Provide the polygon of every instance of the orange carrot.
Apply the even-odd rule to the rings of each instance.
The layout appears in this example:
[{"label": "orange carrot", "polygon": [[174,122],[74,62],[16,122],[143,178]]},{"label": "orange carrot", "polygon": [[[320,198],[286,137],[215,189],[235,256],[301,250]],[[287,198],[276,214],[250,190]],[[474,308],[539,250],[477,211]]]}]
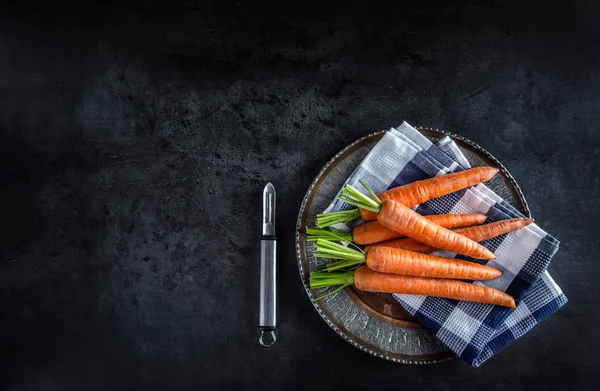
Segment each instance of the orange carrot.
[{"label": "orange carrot", "polygon": [[493,253],[478,243],[461,235],[440,226],[426,219],[411,209],[398,202],[391,200],[382,201],[361,181],[359,182],[367,189],[373,198],[369,198],[350,185],[346,185],[338,199],[364,209],[370,210],[377,213],[377,220],[384,226],[392,230],[434,247],[477,258],[486,259],[494,259],[495,257]]},{"label": "orange carrot", "polygon": [[483,259],[495,259],[494,254],[486,248],[474,241],[429,221],[411,209],[395,201],[387,200],[382,203],[381,210],[377,217],[379,222],[384,226],[428,245],[460,254]]},{"label": "orange carrot", "polygon": [[502,275],[500,271],[491,267],[467,261],[438,257],[394,248],[376,247],[371,249],[366,255],[367,261],[366,263],[369,268],[375,271],[413,276],[418,276],[436,278],[448,278],[472,280],[487,280],[496,278]]},{"label": "orange carrot", "polygon": [[[380,200],[394,200],[400,202],[406,206],[411,207],[429,200],[435,198],[466,188],[491,179],[499,170],[491,167],[479,167],[411,183],[387,190],[379,194]],[[334,212],[322,213],[317,215],[316,224],[318,228],[323,228],[337,224],[347,222],[361,217],[364,221],[376,220],[376,212],[371,211],[367,208],[358,207],[360,208]]]},{"label": "orange carrot", "polygon": [[451,229],[453,228],[468,227],[481,224],[487,219],[487,215],[475,213],[477,214],[449,214],[431,215],[423,216],[428,220],[445,228]]},{"label": "orange carrot", "polygon": [[[466,188],[491,179],[500,169],[489,167],[478,167],[458,172],[414,182],[387,190],[377,195],[382,200],[393,200],[406,206],[411,207],[432,199]],[[361,208],[361,218],[365,221],[375,220],[377,217],[375,213]]]},{"label": "orange carrot", "polygon": [[514,308],[516,307],[514,299],[505,293],[492,288],[449,279],[436,279],[432,278],[404,276],[395,274],[384,273],[380,273],[363,266],[357,269],[354,274],[354,285],[359,289],[365,291],[405,294],[412,294],[442,297],[453,299],[485,303],[494,304]]},{"label": "orange carrot", "polygon": [[[477,242],[479,242],[493,238],[509,232],[515,231],[533,223],[534,219],[522,218],[513,218],[473,227],[454,229],[453,231]],[[365,248],[367,252],[373,247],[389,247],[403,249],[416,252],[425,253],[433,252],[437,250],[435,247],[422,243],[412,238],[404,238],[402,239],[391,240],[370,245]]]},{"label": "orange carrot", "polygon": [[368,252],[372,249],[378,247],[387,247],[407,250],[409,251],[421,253],[430,253],[438,250],[429,245],[420,242],[414,239],[410,238],[403,238],[399,239],[381,242],[366,246],[363,251]]},{"label": "orange carrot", "polygon": [[317,252],[314,257],[336,259],[336,262],[329,263],[326,267],[327,271],[332,271],[351,268],[366,263],[369,268],[380,272],[436,278],[449,278],[475,280],[487,280],[499,277],[502,273],[498,270],[488,266],[461,260],[438,257],[395,248],[381,247],[375,247],[366,253],[360,250],[355,250],[324,239],[317,239],[316,244]]},{"label": "orange carrot", "polygon": [[441,297],[445,298],[498,305],[512,308],[516,307],[514,299],[505,293],[495,289],[483,286],[450,279],[443,279],[409,276],[374,271],[365,266],[361,266],[354,271],[328,273],[330,272],[313,272],[310,276],[310,287],[314,289],[340,285],[337,289],[316,299],[318,300],[336,292],[345,287],[352,285],[356,288],[363,291],[400,294],[410,294]]},{"label": "orange carrot", "polygon": [[515,231],[525,227],[533,223],[535,219],[529,218],[513,218],[511,219],[502,220],[480,226],[456,229],[455,232],[459,233],[477,242],[479,242],[493,238],[509,232]]},{"label": "orange carrot", "polygon": [[[353,228],[352,233],[332,230],[309,228],[306,229],[309,241],[313,241],[319,238],[337,241],[353,242],[357,244],[364,245],[386,241],[402,237],[402,235],[383,226],[377,221],[370,221]],[[425,218],[446,228],[465,227],[480,224],[488,217],[483,214],[444,214],[442,215],[432,215],[424,216]]]},{"label": "orange carrot", "polygon": [[[359,225],[353,229],[352,234],[354,242],[361,245],[366,245],[380,242],[396,238],[401,237],[399,233],[389,229],[384,226],[377,221],[371,221]],[[464,227],[481,224],[488,217],[483,214],[443,214],[441,215],[432,215],[424,216],[426,219],[446,228]]]}]

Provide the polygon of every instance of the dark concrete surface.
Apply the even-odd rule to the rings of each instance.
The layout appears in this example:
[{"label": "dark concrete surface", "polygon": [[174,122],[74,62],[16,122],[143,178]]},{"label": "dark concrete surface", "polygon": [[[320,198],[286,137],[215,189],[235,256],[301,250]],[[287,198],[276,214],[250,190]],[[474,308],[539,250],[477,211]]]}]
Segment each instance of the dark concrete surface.
[{"label": "dark concrete surface", "polygon": [[[12,390],[213,389],[236,385],[245,389],[350,389],[453,390],[598,389],[600,385],[599,289],[600,155],[600,6],[594,1],[495,2],[484,6],[478,2],[387,2],[375,1],[241,2],[213,0],[82,5],[13,3],[0,5],[0,389]],[[447,129],[478,142],[502,161],[520,182],[537,222],[563,242],[549,270],[571,300],[567,306],[477,370],[457,360],[434,366],[404,366],[371,357],[343,341],[321,320],[304,293],[297,271],[293,245],[295,220],[304,193],[321,166],[344,146],[367,133],[400,124],[403,119],[414,125]],[[280,341],[268,350],[257,344],[260,192],[266,181],[273,181],[279,194]]]}]

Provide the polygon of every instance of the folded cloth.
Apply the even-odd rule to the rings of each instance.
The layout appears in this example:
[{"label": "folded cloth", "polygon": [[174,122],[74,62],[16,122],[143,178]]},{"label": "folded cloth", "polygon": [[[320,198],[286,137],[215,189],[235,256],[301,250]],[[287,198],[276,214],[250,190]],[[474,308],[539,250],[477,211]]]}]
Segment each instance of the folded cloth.
[{"label": "folded cloth", "polygon": [[[518,301],[515,310],[493,305],[414,295],[394,295],[401,305],[408,311],[429,331],[443,342],[460,357],[473,366],[478,366],[502,348],[524,334],[542,320],[567,302],[567,298],[545,269],[558,249],[560,243],[534,223],[524,228],[481,243],[493,252],[497,259],[489,261],[476,260],[444,251],[438,251],[435,255],[470,260],[489,265],[502,271],[502,276],[494,280],[474,282],[508,293]],[[469,162],[451,139],[444,137],[436,146],[418,131],[405,122],[399,128],[389,130],[368,154],[346,182],[362,190],[357,180],[362,180],[376,192],[415,181],[469,168]],[[450,213],[482,213],[488,216],[486,223],[515,217],[524,217],[519,211],[483,184],[428,201],[414,208],[422,215]],[[336,199],[327,207],[326,212],[345,210],[352,207]],[[357,223],[349,223],[335,227],[348,230]]]}]

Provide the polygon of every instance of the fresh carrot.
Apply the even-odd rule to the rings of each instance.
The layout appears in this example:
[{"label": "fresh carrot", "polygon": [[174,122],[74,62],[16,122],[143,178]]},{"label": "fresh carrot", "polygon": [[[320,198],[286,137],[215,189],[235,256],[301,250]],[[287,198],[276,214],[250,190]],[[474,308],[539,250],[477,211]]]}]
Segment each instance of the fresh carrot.
[{"label": "fresh carrot", "polygon": [[[515,231],[533,223],[534,219],[522,218],[514,218],[498,221],[483,225],[465,228],[455,229],[453,231],[477,242],[479,242],[493,238],[509,232]],[[438,250],[434,247],[423,243],[411,238],[401,238],[403,239],[390,240],[373,244],[364,248],[367,252],[374,247],[387,247],[398,248],[421,253],[429,253]]]},{"label": "fresh carrot", "polygon": [[327,240],[318,239],[316,243],[317,250],[316,257],[340,260],[326,265],[327,271],[332,271],[354,267],[365,263],[370,269],[381,272],[415,276],[438,278],[449,278],[475,280],[487,280],[499,277],[502,273],[498,270],[491,267],[467,261],[438,257],[395,248],[379,247],[372,248],[369,252],[358,251]]},{"label": "fresh carrot", "polygon": [[[314,240],[318,238],[333,240],[340,240],[348,242],[353,242],[360,245],[366,245],[390,240],[401,237],[402,235],[381,225],[378,221],[371,221],[359,225],[352,230],[352,232],[332,231],[321,229],[307,228],[307,233],[309,236],[309,240]],[[448,228],[464,227],[481,224],[488,217],[483,214],[443,214],[441,215],[433,215],[423,216],[427,219],[443,227]]]},{"label": "fresh carrot", "polygon": [[471,227],[456,229],[455,232],[462,234],[477,242],[479,242],[493,238],[509,232],[515,231],[525,227],[533,223],[535,219],[529,218],[512,218],[498,221],[491,223],[475,227]]},{"label": "fresh carrot", "polygon": [[474,213],[476,214],[448,214],[430,215],[424,216],[426,219],[445,228],[451,229],[453,228],[468,227],[481,224],[488,218],[485,214]]},{"label": "fresh carrot", "polygon": [[349,185],[345,187],[338,198],[355,206],[375,212],[380,223],[387,228],[431,246],[475,258],[488,259],[495,259],[494,254],[483,246],[472,240],[438,225],[428,220],[403,204],[390,200],[381,201],[368,187],[361,182],[369,192],[373,198],[368,197]]},{"label": "fresh carrot", "polygon": [[414,252],[423,253],[430,253],[438,250],[429,245],[420,242],[414,239],[410,238],[400,238],[402,239],[391,240],[370,245],[366,246],[363,251],[367,252],[376,247],[386,247],[402,249]]},{"label": "fresh carrot", "polygon": [[505,293],[495,289],[483,286],[450,279],[441,279],[422,277],[408,276],[374,271],[365,266],[362,266],[353,271],[331,273],[327,272],[313,272],[310,276],[310,287],[314,289],[340,285],[336,290],[315,299],[319,300],[351,285],[362,291],[401,294],[410,294],[441,297],[445,298],[498,305],[512,308],[516,307],[514,299]]},{"label": "fresh carrot", "polygon": [[415,276],[438,278],[449,278],[471,280],[487,280],[496,278],[502,275],[500,271],[492,267],[467,261],[439,257],[393,248],[380,247],[373,249],[367,253],[367,265],[370,269],[381,272]]},{"label": "fresh carrot", "polygon": [[[471,169],[414,182],[385,191],[377,196],[382,200],[393,200],[409,207],[415,206],[428,200],[442,196],[477,184],[491,179],[500,169],[489,167],[477,167]],[[367,210],[361,210],[361,218],[366,221],[375,220],[378,216]]]},{"label": "fresh carrot", "polygon": [[[377,195],[382,200],[394,200],[408,207],[414,206],[429,200],[435,198],[466,188],[491,179],[499,170],[492,167],[478,167],[459,172],[414,182],[387,190]],[[317,215],[317,227],[322,228],[339,223],[344,223],[360,217],[365,221],[376,220],[377,216],[374,212],[363,208],[339,212],[325,213]]]},{"label": "fresh carrot", "polygon": [[[354,242],[361,245],[365,245],[375,243],[393,238],[397,238],[403,236],[396,232],[386,227],[377,221],[372,221],[361,224],[352,230]],[[443,227],[448,228],[464,227],[481,224],[488,217],[482,214],[444,214],[440,215],[428,215],[423,217],[428,220]]]},{"label": "fresh carrot", "polygon": [[444,228],[425,219],[420,215],[411,209],[399,203],[389,200],[385,200],[382,204],[381,212],[378,215],[378,221],[386,227],[426,244],[442,249],[476,258],[487,259],[495,259],[495,255],[485,247],[466,237]]}]

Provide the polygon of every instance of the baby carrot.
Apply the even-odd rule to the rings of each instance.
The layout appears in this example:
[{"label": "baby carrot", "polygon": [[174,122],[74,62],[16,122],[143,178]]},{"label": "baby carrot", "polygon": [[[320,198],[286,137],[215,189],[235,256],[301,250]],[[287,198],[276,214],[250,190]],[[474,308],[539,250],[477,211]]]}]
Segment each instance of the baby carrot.
[{"label": "baby carrot", "polygon": [[[478,167],[459,172],[414,182],[384,191],[378,195],[381,200],[394,200],[399,202],[408,207],[414,206],[429,200],[435,198],[466,188],[491,179],[499,170],[492,167]],[[337,212],[325,213],[317,215],[317,227],[322,228],[339,223],[344,223],[360,217],[365,221],[376,220],[376,213],[363,208]]]},{"label": "baby carrot", "polygon": [[[371,221],[359,225],[350,232],[332,231],[321,229],[307,228],[307,234],[309,234],[309,240],[314,240],[318,238],[333,240],[340,240],[348,242],[353,242],[360,245],[366,245],[380,242],[387,241],[401,237],[402,235],[381,225],[378,221]],[[488,217],[483,214],[443,214],[441,215],[432,215],[424,216],[426,219],[446,228],[464,227],[481,224]]]},{"label": "baby carrot", "polygon": [[438,225],[428,220],[403,204],[390,200],[381,201],[368,187],[361,182],[371,194],[373,200],[349,185],[344,188],[339,199],[361,208],[370,210],[377,213],[377,218],[380,223],[387,228],[431,246],[475,258],[488,259],[495,259],[494,254],[483,246],[472,240]]},{"label": "baby carrot", "polygon": [[512,308],[516,307],[514,299],[505,293],[495,289],[483,286],[450,279],[441,279],[422,277],[408,276],[374,271],[365,266],[362,266],[353,271],[328,273],[329,272],[313,272],[310,276],[310,287],[314,289],[340,285],[337,289],[316,299],[319,300],[334,293],[347,286],[354,285],[358,290],[373,292],[422,295],[498,305]]},{"label": "baby carrot", "polygon": [[[493,238],[509,232],[515,231],[533,223],[534,219],[522,218],[514,218],[498,221],[483,225],[465,228],[455,229],[453,231],[477,242],[479,242]],[[390,240],[383,242],[376,243],[366,247],[364,251],[368,251],[373,247],[390,247],[403,249],[423,253],[429,253],[438,250],[434,247],[423,243],[411,238],[401,238],[403,239]]]},{"label": "baby carrot", "polygon": [[467,261],[432,256],[400,249],[383,247],[375,247],[366,253],[348,248],[339,244],[320,239],[316,243],[317,250],[316,257],[325,258],[331,258],[341,260],[327,265],[327,270],[332,271],[357,266],[364,263],[371,269],[380,272],[437,278],[449,278],[475,280],[487,280],[499,277],[502,273],[498,270],[491,267]]}]

